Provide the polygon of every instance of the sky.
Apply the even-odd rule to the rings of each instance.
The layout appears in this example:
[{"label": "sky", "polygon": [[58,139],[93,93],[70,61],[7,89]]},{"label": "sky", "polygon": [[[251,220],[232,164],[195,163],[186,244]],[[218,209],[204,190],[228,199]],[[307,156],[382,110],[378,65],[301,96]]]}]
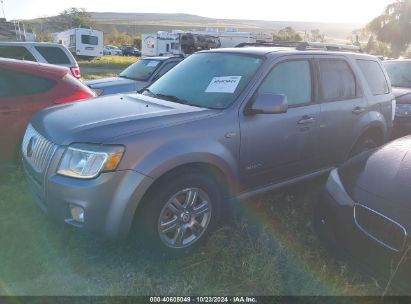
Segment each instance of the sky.
[{"label": "sky", "polygon": [[[132,0],[26,0],[0,0],[4,6],[4,15],[8,20],[19,19],[30,19],[38,17],[53,16],[70,7],[84,8],[91,12],[120,12],[153,13],[184,13],[213,18],[270,20],[271,21],[297,21],[320,22],[352,23],[365,24],[382,13],[386,5],[395,0],[292,0],[276,0],[272,1],[256,0],[251,1],[243,0],[209,0],[205,1],[185,0],[156,0],[152,1]],[[3,12],[0,8],[0,17],[3,17]]]}]

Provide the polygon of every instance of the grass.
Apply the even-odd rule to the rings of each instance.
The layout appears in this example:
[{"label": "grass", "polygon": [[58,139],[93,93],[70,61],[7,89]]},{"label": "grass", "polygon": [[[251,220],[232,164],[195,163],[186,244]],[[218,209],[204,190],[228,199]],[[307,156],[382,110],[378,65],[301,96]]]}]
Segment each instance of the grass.
[{"label": "grass", "polygon": [[[313,232],[312,214],[322,182],[318,180],[238,204],[236,220],[216,230],[202,249],[179,259],[156,258],[142,246],[137,246],[134,242],[112,243],[93,235],[89,235],[61,223],[56,223],[47,218],[32,201],[26,187],[22,173],[18,171],[0,176],[0,295],[195,295],[381,295],[385,290],[385,285],[360,272],[329,254]],[[98,61],[86,63],[100,68],[106,76],[132,58],[109,56]],[[82,70],[83,76],[88,79],[99,76]],[[112,65],[112,69],[102,68],[103,64]]]},{"label": "grass", "polygon": [[53,222],[43,214],[31,200],[21,173],[17,172],[0,178],[0,245],[0,295],[233,295],[379,295],[383,290],[369,277],[364,277],[327,253],[313,232],[311,216],[313,204],[316,200],[319,183],[301,189],[275,193],[241,204],[239,215],[233,224],[225,225],[213,234],[205,246],[198,251],[179,259],[168,260],[163,258],[155,258],[141,246],[136,246],[134,242],[112,243],[91,235],[85,234],[63,224]]},{"label": "grass", "polygon": [[95,68],[107,70],[116,69],[123,69],[127,67],[138,60],[138,57],[130,56],[122,56],[108,55],[104,55],[106,56],[98,57],[90,61],[84,60],[78,60],[78,65],[79,63],[80,68],[86,67],[87,68]]},{"label": "grass", "polygon": [[79,60],[78,62],[81,72],[83,80],[89,80],[107,77],[115,76],[119,74],[123,70],[136,61],[140,58],[129,56],[121,56],[107,55],[102,57],[94,59],[90,61],[84,60]]}]

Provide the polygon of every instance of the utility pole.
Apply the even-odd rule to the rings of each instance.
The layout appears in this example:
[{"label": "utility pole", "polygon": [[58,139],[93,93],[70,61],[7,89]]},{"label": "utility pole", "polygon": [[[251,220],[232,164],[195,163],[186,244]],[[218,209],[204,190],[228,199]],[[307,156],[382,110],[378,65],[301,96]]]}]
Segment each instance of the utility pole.
[{"label": "utility pole", "polygon": [[4,0],[0,0],[0,1],[2,8],[3,16],[6,20],[6,18],[4,6]]}]

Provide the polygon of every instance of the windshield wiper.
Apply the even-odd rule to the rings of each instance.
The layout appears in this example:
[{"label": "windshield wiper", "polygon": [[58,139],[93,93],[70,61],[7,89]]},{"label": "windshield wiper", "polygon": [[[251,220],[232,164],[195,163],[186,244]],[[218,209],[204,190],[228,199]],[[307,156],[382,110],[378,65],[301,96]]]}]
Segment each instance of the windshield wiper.
[{"label": "windshield wiper", "polygon": [[176,96],[172,95],[163,94],[159,93],[160,94],[155,94],[155,96],[161,99],[166,99],[164,100],[171,101],[176,103],[185,104],[189,104],[189,102]]},{"label": "windshield wiper", "polygon": [[[170,101],[181,104],[190,105],[191,105],[189,102],[176,96],[172,95],[157,93],[152,92],[149,88],[144,88],[137,92],[141,94],[145,92],[149,93],[150,96],[165,100]],[[197,106],[196,104],[195,106]]]},{"label": "windshield wiper", "polygon": [[149,93],[151,97],[157,97],[157,94],[156,94],[149,89],[150,88],[145,87],[145,88],[140,89],[142,90],[137,91],[137,93],[141,94],[145,92],[148,92]]}]

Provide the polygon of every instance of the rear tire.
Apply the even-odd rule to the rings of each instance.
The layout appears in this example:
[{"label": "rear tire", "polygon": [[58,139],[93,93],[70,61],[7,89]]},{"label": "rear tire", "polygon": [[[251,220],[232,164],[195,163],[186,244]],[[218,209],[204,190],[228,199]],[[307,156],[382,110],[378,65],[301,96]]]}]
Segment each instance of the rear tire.
[{"label": "rear tire", "polygon": [[138,228],[143,240],[142,245],[147,245],[157,253],[171,255],[173,256],[182,254],[201,245],[207,238],[217,225],[220,217],[221,195],[215,182],[210,178],[199,173],[192,172],[168,178],[164,180],[154,188],[148,196],[143,208],[139,210],[138,221]]}]

